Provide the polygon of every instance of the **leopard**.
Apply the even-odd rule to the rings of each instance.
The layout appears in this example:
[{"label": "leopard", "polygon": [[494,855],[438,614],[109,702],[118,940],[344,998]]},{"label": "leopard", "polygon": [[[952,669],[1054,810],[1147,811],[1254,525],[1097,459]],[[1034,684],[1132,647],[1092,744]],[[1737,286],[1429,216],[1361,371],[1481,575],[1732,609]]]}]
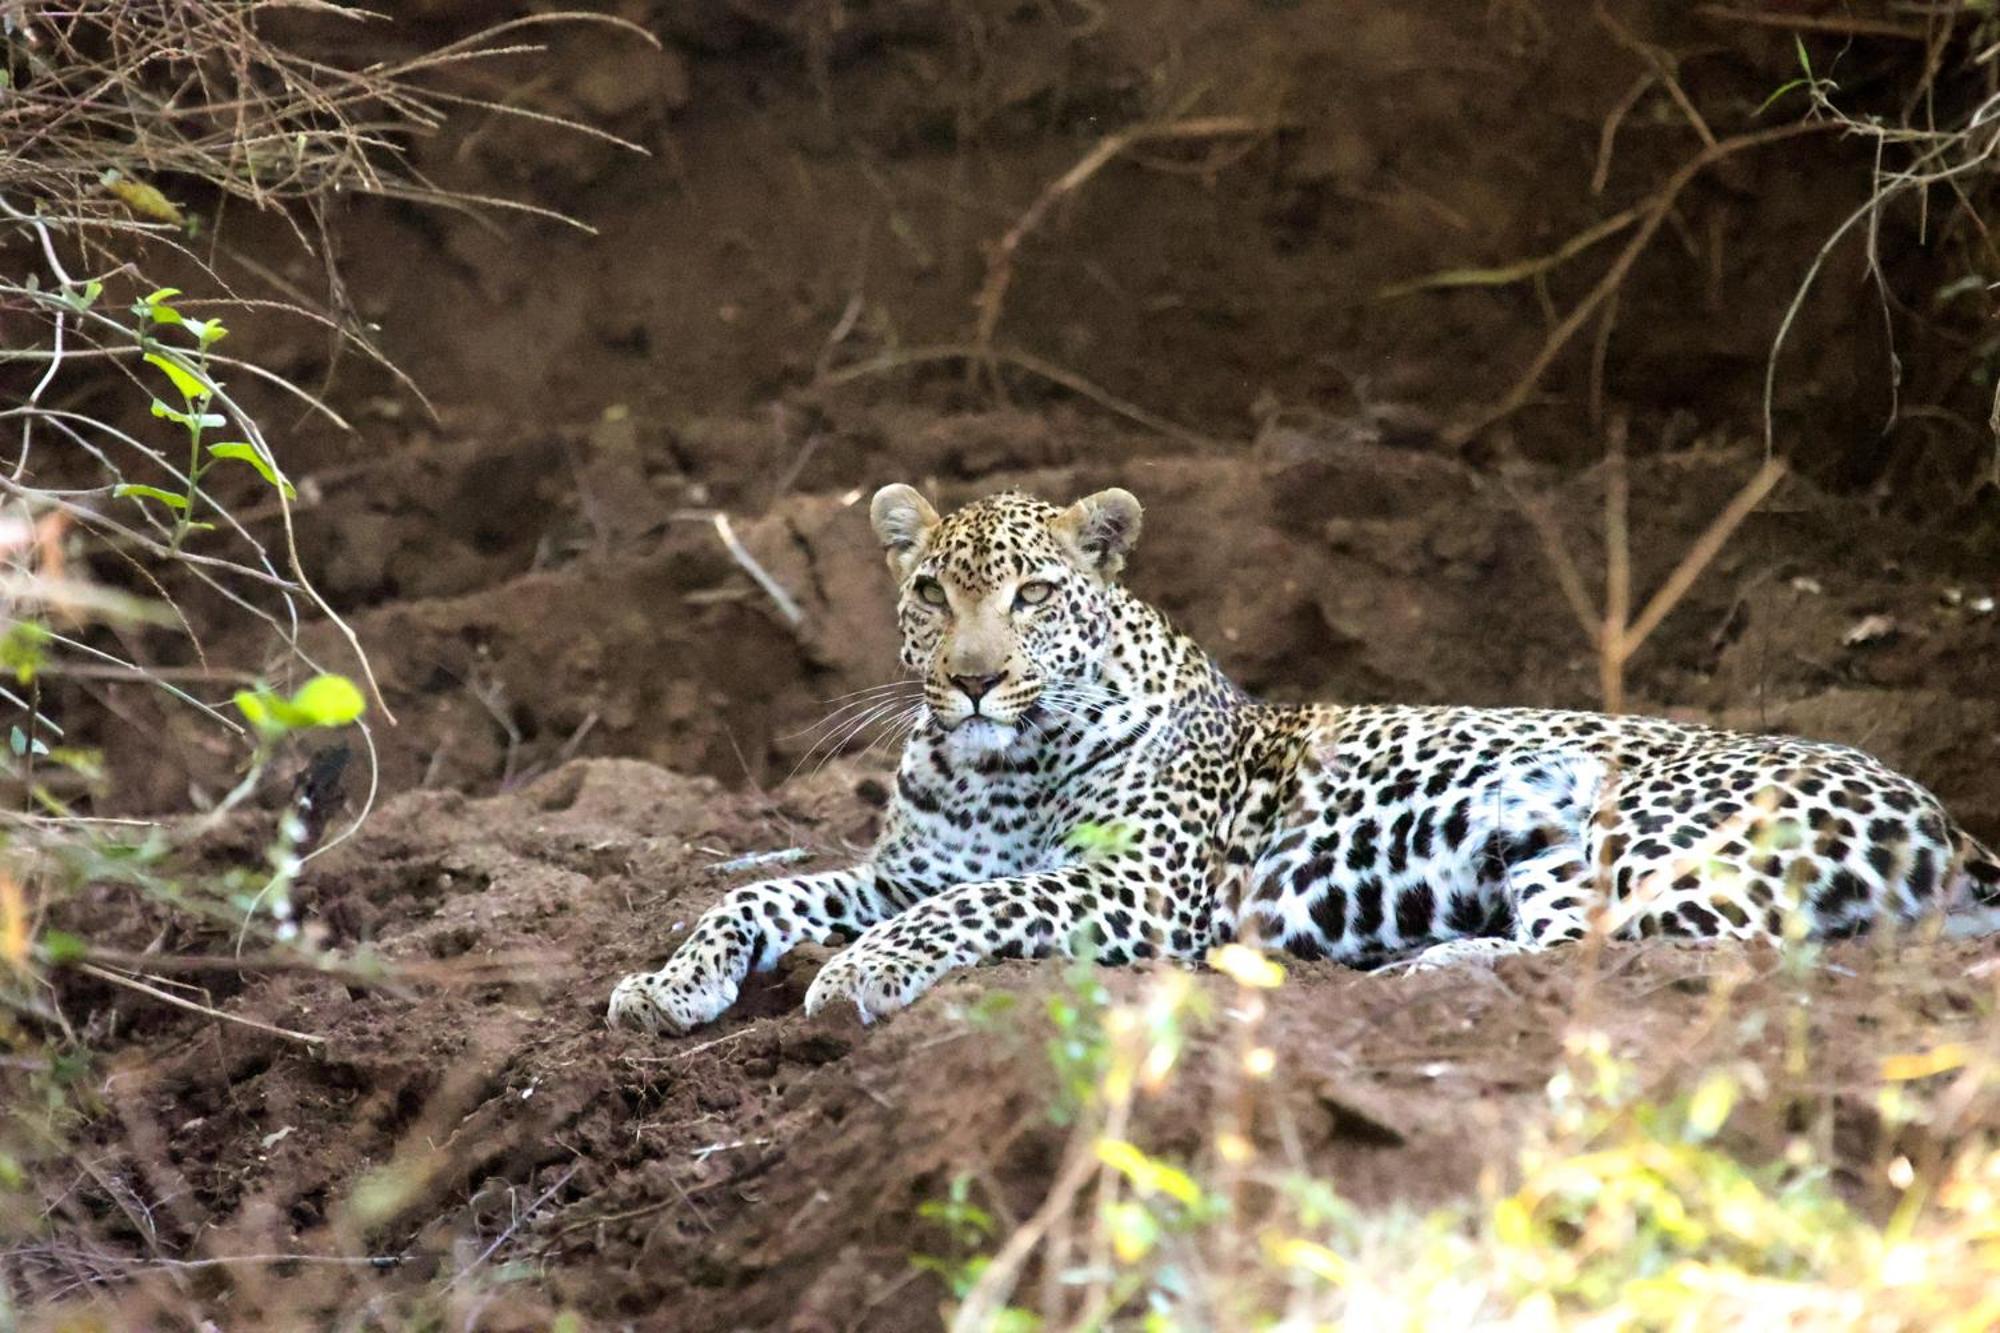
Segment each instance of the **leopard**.
[{"label": "leopard", "polygon": [[1785,734],[1749,734],[1642,714],[1411,704],[1290,704],[1259,701],[1121,577],[1143,526],[1140,501],[1119,487],[1060,506],[1014,490],[978,499],[943,517],[915,487],[896,483],[874,494],[869,513],[895,583],[902,675],[863,714],[901,707],[909,728],[873,850],[851,867],[767,880],[726,891],[658,970],[625,976],[609,998],[612,1025],[676,1035],[715,1021],[734,1005],[744,981],[807,942],[835,948],[804,995],[807,1014],[850,1005],[865,1023],[904,1008],[949,973],[991,960],[1086,954],[1104,966],[1166,959],[1195,965],[1229,942],[1355,967],[1418,970],[1484,964],[1585,939],[1774,940],[1781,948],[1890,926],[1957,936],[2000,930],[2000,859],[1955,823],[1932,792],[1857,748]]}]

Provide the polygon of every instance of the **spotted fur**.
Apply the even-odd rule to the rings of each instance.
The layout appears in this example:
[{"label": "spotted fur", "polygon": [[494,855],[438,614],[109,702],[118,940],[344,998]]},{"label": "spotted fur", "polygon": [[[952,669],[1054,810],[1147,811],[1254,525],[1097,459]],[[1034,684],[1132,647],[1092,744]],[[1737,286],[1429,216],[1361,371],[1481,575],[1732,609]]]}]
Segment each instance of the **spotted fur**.
[{"label": "spotted fur", "polygon": [[2000,861],[1955,826],[1931,793],[1856,749],[1787,737],[1741,735],[1643,717],[1511,709],[1262,705],[1241,692],[1200,647],[1114,579],[1141,526],[1138,501],[1114,489],[1062,510],[1018,493],[991,497],[941,519],[912,488],[893,486],[877,495],[872,514],[898,585],[903,666],[922,680],[922,705],[902,755],[885,831],[867,861],[846,870],[763,882],[726,893],[661,970],[623,979],[610,1000],[613,1023],[681,1032],[714,1019],[733,1003],[742,980],[805,940],[850,939],[810,987],[807,1010],[848,1001],[866,1018],[902,1008],[946,972],[991,958],[1042,956],[1088,944],[1102,962],[1201,957],[1212,945],[1238,937],[1356,965],[1403,958],[1425,967],[1579,939],[1598,908],[1620,937],[1845,936],[1887,919],[1968,933],[2000,926]]}]

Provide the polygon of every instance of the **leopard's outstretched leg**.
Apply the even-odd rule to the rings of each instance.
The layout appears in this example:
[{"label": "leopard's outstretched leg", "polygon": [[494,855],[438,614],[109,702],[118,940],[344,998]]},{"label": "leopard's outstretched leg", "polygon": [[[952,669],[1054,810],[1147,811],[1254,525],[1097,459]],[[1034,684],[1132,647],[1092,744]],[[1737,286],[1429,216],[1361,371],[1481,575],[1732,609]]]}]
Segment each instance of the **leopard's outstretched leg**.
[{"label": "leopard's outstretched leg", "polygon": [[865,1022],[904,1007],[947,972],[993,958],[1037,958],[1090,946],[1101,962],[1118,963],[1147,957],[1195,957],[1205,945],[1190,928],[1157,911],[1164,898],[1154,872],[1136,858],[1089,862],[1050,871],[966,885],[932,897],[871,928],[825,965],[809,990],[804,1007],[813,1014],[838,1001],[853,1002]]},{"label": "leopard's outstretched leg", "polygon": [[611,996],[607,1018],[612,1025],[653,1031],[684,1032],[714,1020],[735,1003],[741,983],[750,973],[768,969],[799,943],[859,935],[869,926],[898,911],[907,901],[869,864],[848,869],[748,885],[730,891],[701,918],[670,960],[656,972],[631,974],[618,983]]}]

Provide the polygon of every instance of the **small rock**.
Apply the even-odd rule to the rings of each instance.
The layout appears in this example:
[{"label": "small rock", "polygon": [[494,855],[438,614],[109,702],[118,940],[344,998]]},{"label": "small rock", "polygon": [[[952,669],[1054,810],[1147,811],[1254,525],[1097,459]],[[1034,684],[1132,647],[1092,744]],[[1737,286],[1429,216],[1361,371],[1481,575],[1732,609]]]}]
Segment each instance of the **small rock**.
[{"label": "small rock", "polygon": [[1856,648],[1887,641],[1899,634],[1899,626],[1893,618],[1885,614],[1872,614],[1855,623],[1843,636],[1843,645],[1849,648]]}]

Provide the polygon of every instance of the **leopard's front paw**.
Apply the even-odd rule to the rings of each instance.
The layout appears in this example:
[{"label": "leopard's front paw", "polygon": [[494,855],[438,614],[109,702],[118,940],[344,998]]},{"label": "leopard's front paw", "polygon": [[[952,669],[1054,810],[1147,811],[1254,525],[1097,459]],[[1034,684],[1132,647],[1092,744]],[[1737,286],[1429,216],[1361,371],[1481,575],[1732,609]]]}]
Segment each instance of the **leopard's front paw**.
[{"label": "leopard's front paw", "polygon": [[1387,975],[1412,975],[1463,966],[1490,968],[1503,958],[1511,957],[1528,951],[1527,946],[1505,937],[1473,937],[1446,941],[1425,948],[1411,958],[1383,967],[1380,971]]},{"label": "leopard's front paw", "polygon": [[810,1016],[837,1002],[852,1002],[864,1024],[907,1006],[930,985],[942,969],[927,968],[895,953],[869,946],[865,941],[854,944],[833,957],[822,968],[809,989],[805,1001],[805,1012]]},{"label": "leopard's front paw", "polygon": [[606,1018],[611,1026],[655,1033],[681,1034],[715,1020],[736,1001],[738,987],[719,974],[702,975],[674,961],[656,973],[633,973],[619,982],[612,992]]}]

